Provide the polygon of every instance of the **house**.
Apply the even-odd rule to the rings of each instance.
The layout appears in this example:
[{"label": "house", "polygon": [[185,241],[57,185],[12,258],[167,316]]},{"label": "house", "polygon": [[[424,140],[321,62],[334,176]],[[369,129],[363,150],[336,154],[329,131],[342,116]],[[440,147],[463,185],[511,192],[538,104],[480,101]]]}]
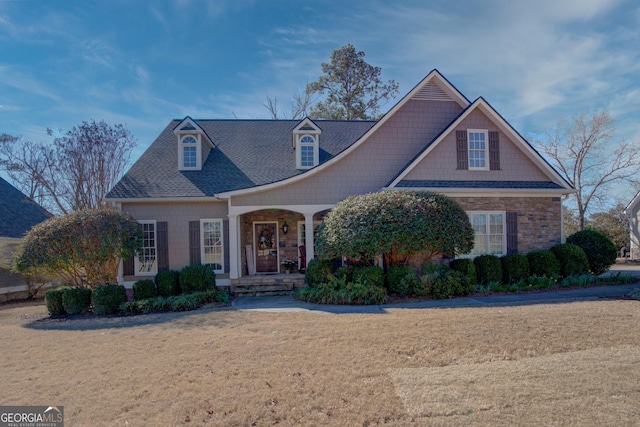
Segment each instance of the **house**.
[{"label": "house", "polygon": [[436,70],[432,71],[378,121],[282,120],[195,120],[189,117],[171,122],[108,195],[107,200],[134,216],[144,228],[144,247],[137,259],[123,264],[121,281],[127,285],[165,269],[177,269],[192,263],[210,264],[216,271],[218,284],[235,286],[245,278],[280,273],[283,259],[299,260],[301,264],[314,258],[314,234],[324,215],[338,202],[349,196],[380,191],[428,190],[452,197],[468,212],[476,233],[475,255],[484,253],[503,254],[548,248],[562,241],[562,197],[575,191],[483,97],[470,101]]},{"label": "house", "polygon": [[626,206],[624,211],[629,217],[630,244],[630,248],[628,248],[627,253],[631,260],[640,260],[640,193],[639,191],[627,206]]},{"label": "house", "polygon": [[0,295],[6,300],[11,293],[22,298],[22,291],[26,288],[22,276],[10,273],[13,253],[23,235],[29,231],[33,226],[49,218],[51,214],[5,180],[0,177]]}]

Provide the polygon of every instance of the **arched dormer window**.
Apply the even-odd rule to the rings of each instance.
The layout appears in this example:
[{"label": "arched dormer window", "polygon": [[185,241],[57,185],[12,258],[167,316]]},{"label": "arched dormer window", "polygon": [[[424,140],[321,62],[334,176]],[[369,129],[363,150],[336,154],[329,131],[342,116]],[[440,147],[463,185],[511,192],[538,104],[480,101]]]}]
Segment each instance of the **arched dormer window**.
[{"label": "arched dormer window", "polygon": [[194,120],[187,116],[174,128],[173,132],[177,138],[177,144],[178,170],[185,171],[196,171],[201,170],[209,154],[214,148],[214,144],[203,128],[198,125]]},{"label": "arched dormer window", "polygon": [[316,165],[315,156],[314,154],[315,150],[316,141],[314,137],[309,135],[305,135],[300,138],[299,147],[300,145],[300,168],[310,168]]},{"label": "arched dormer window", "polygon": [[197,141],[195,137],[190,135],[182,137],[182,150],[183,158],[182,165],[184,169],[189,169],[197,167]]},{"label": "arched dormer window", "polygon": [[311,119],[305,118],[293,129],[293,146],[296,152],[296,169],[309,169],[319,165],[319,141],[321,130]]}]

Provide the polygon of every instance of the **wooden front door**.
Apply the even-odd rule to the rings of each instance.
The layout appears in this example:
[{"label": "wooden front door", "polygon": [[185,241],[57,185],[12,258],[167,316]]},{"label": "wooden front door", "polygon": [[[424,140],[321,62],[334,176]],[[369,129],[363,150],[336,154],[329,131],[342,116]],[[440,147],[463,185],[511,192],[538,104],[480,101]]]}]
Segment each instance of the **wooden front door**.
[{"label": "wooden front door", "polygon": [[254,246],[256,249],[256,273],[276,273],[279,271],[278,266],[278,226],[277,222],[262,222],[258,223],[254,223]]}]

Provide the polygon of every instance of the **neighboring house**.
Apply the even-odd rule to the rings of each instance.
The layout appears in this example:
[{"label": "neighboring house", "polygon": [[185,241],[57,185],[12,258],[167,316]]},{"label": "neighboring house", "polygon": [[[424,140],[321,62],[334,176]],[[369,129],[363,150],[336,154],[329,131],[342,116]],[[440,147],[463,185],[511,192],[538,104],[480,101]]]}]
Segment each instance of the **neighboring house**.
[{"label": "neighboring house", "polygon": [[51,214],[5,180],[0,177],[0,293],[6,297],[7,293],[19,292],[24,289],[25,283],[19,275],[9,273],[11,266],[13,253],[23,235],[35,225],[49,218]]},{"label": "neighboring house", "polygon": [[145,237],[143,251],[133,262],[124,262],[121,280],[127,285],[165,269],[178,269],[189,264],[200,263],[212,265],[216,272],[218,285],[234,285],[247,276],[280,273],[283,259],[308,261],[314,258],[314,232],[324,215],[338,202],[349,196],[385,190],[403,191],[424,190],[441,193],[455,199],[468,213],[476,233],[476,246],[472,255],[487,253],[502,254],[549,248],[562,240],[562,197],[575,190],[482,97],[471,102],[437,71],[433,70],[378,121],[272,120],[194,120],[189,117],[171,122],[108,195],[106,199],[134,216],[142,225]]},{"label": "neighboring house", "polygon": [[640,191],[626,207],[624,211],[629,217],[630,243],[630,247],[627,252],[631,260],[640,260]]}]

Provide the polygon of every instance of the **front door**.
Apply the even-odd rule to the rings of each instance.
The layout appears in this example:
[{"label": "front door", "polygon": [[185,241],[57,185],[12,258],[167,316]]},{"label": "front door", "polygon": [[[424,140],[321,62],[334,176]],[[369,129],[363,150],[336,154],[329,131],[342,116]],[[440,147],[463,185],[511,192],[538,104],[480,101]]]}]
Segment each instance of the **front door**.
[{"label": "front door", "polygon": [[256,249],[256,273],[276,273],[279,271],[278,266],[278,226],[277,222],[259,222],[254,224],[254,246]]}]

